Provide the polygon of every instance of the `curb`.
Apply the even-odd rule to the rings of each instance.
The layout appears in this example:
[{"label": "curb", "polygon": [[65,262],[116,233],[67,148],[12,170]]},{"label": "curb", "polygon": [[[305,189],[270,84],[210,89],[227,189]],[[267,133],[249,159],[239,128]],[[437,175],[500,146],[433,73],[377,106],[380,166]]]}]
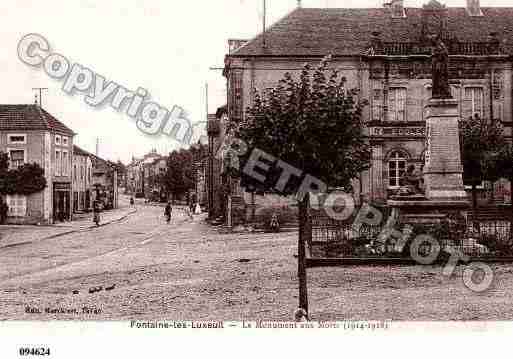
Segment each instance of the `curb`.
[{"label": "curb", "polygon": [[98,226],[92,225],[85,227],[71,230],[41,238],[37,240],[21,242],[6,245],[0,247],[0,249],[10,248],[42,241],[56,238],[84,230],[87,230],[101,227],[117,222],[121,221],[125,219],[129,216],[137,212],[136,207],[134,209],[122,216],[118,218],[102,223]]}]

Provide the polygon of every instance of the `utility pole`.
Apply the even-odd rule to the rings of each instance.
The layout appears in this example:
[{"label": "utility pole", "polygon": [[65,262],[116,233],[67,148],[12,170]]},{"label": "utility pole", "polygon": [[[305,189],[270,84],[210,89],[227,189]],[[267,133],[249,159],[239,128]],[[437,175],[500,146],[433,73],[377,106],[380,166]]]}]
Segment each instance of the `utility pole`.
[{"label": "utility pole", "polygon": [[32,88],[32,90],[38,90],[39,94],[39,107],[42,107],[42,91],[44,90],[48,90],[48,88],[38,87],[34,87],[36,88]]},{"label": "utility pole", "polygon": [[263,37],[263,48],[266,48],[267,44],[266,46],[266,0],[263,0],[263,33],[262,31]]}]

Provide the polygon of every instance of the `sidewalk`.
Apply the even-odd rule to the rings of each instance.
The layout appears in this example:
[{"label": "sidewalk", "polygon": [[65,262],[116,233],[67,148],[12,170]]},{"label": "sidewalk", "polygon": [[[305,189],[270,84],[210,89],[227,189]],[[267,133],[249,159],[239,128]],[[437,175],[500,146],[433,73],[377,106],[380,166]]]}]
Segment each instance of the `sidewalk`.
[{"label": "sidewalk", "polygon": [[[90,215],[71,222],[58,223],[53,225],[43,226],[28,226],[4,225],[0,226],[0,248],[11,247],[57,237],[96,227],[92,220],[92,213]],[[123,208],[102,212],[100,226],[104,226],[114,222],[119,221],[136,212],[136,208],[130,207],[123,207]]]}]

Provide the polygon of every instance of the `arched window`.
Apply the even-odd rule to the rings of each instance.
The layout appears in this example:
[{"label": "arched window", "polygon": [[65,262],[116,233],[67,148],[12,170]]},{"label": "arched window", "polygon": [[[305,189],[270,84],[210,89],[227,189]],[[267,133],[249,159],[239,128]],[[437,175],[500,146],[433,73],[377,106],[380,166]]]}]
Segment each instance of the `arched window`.
[{"label": "arched window", "polygon": [[396,188],[400,186],[400,180],[405,173],[406,167],[407,159],[404,153],[400,151],[395,151],[390,154],[388,163],[389,183],[389,187]]}]

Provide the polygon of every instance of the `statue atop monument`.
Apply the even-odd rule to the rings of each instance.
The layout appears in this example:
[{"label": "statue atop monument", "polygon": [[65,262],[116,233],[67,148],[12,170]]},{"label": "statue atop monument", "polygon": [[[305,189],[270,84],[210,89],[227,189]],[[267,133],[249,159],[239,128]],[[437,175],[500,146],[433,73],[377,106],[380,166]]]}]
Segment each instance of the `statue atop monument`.
[{"label": "statue atop monument", "polygon": [[448,69],[449,55],[448,49],[439,37],[433,38],[432,65],[432,99],[448,99],[452,98],[449,85],[449,73]]}]

